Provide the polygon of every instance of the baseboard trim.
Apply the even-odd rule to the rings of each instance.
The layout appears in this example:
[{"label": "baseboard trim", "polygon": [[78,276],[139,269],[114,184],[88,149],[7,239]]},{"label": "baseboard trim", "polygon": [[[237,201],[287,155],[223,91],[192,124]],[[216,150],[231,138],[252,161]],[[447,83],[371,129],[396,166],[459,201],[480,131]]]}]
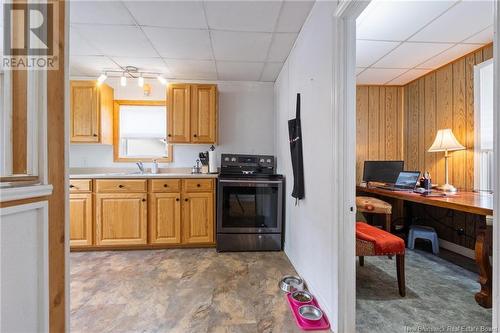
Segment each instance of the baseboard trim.
[{"label": "baseboard trim", "polygon": [[439,246],[443,248],[459,254],[469,258],[475,260],[475,251],[471,249],[464,247],[448,241],[441,239],[439,239]]}]

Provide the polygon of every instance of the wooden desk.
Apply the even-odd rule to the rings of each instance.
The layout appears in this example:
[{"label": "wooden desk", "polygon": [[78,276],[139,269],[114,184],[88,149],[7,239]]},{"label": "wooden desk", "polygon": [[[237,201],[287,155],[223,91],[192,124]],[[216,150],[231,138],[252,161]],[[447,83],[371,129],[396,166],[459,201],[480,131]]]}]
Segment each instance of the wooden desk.
[{"label": "wooden desk", "polygon": [[[365,187],[357,186],[357,193],[362,194],[371,194],[422,204],[474,214],[488,216],[493,215],[493,195],[488,193],[462,192],[444,197],[426,197],[414,192],[393,191],[370,187]],[[488,247],[486,233],[491,233],[491,226],[485,226],[479,230],[476,236],[475,250],[476,262],[478,265],[480,274],[479,281],[481,285],[481,291],[475,294],[475,298],[478,304],[486,308],[491,308],[492,304],[492,268],[489,259]]]}]

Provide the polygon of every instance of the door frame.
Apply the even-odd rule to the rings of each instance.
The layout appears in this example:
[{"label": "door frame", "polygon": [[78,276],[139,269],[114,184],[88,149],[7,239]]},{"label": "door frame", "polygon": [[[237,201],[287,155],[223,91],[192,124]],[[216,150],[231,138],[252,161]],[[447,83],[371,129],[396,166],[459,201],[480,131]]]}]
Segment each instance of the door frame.
[{"label": "door frame", "polygon": [[[338,332],[355,332],[356,328],[355,302],[356,298],[355,245],[355,191],[356,181],[355,177],[356,161],[352,149],[356,142],[356,81],[355,70],[356,48],[356,19],[368,5],[371,0],[340,0],[333,18],[334,25],[333,74],[334,83],[332,94],[332,99],[334,114],[332,128],[335,136],[333,147],[334,152],[332,164],[334,173],[333,200],[332,208],[333,214],[338,222],[334,229],[334,239],[338,240],[336,250],[339,255],[337,264],[338,278],[332,281],[338,288],[335,297],[338,302]],[[497,129],[500,129],[500,64],[500,2],[494,1],[494,123]],[[500,251],[500,228],[493,228],[493,294],[492,327],[498,328],[500,323],[499,305],[500,289],[499,269],[500,265],[500,255],[494,255]],[[500,199],[500,173],[496,167],[494,177],[494,225],[498,225],[499,221]],[[500,130],[494,130],[494,147],[495,165],[500,165]]]}]

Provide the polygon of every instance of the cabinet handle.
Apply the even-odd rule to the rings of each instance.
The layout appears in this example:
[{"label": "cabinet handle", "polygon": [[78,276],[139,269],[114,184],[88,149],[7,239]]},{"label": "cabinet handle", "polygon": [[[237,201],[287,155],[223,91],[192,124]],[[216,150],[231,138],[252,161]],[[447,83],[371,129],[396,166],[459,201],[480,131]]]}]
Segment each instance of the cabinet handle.
[{"label": "cabinet handle", "polygon": [[180,199],[178,198],[176,198],[176,201],[180,201]]},{"label": "cabinet handle", "polygon": [[163,184],[163,187],[166,187],[164,188],[168,187],[168,184]]},{"label": "cabinet handle", "polygon": [[117,186],[120,188],[124,188],[124,185],[121,184]]},{"label": "cabinet handle", "polygon": [[69,185],[70,188],[75,188],[75,186],[73,185]]},{"label": "cabinet handle", "polygon": [[193,134],[193,138],[194,136],[196,139],[197,135],[198,134]]},{"label": "cabinet handle", "polygon": [[173,135],[169,134],[168,133],[168,137],[171,137]]},{"label": "cabinet handle", "polygon": [[141,200],[144,202],[147,200],[144,198]]},{"label": "cabinet handle", "polygon": [[185,198],[184,201],[187,202],[188,200],[188,198]]},{"label": "cabinet handle", "polygon": [[201,187],[201,184],[197,184],[197,187]]},{"label": "cabinet handle", "polygon": [[93,134],[94,138],[95,137],[99,136],[97,134]]}]

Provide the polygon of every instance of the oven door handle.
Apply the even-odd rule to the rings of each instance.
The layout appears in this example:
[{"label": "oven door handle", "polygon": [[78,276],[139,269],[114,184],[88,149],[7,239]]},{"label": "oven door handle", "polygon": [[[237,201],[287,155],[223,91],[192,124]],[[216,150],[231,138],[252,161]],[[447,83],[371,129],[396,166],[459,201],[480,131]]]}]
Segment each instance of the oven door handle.
[{"label": "oven door handle", "polygon": [[222,183],[230,183],[234,184],[235,183],[254,184],[280,184],[283,182],[280,180],[268,180],[270,181],[264,180],[221,180],[220,178],[219,182]]}]

